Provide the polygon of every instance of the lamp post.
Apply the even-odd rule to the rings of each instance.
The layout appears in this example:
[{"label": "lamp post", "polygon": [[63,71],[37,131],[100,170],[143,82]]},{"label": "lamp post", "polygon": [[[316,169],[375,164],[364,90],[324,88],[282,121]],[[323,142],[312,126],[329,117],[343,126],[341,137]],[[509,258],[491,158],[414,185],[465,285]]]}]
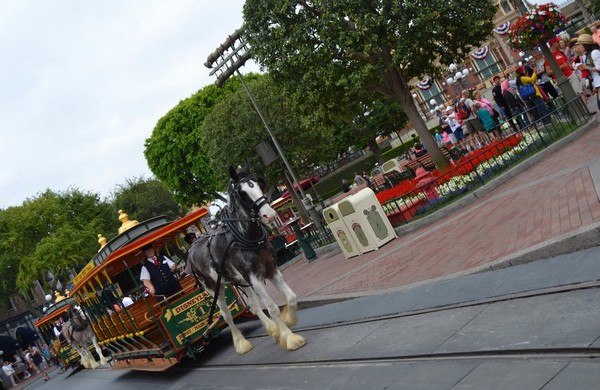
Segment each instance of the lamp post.
[{"label": "lamp post", "polygon": [[248,95],[255,110],[259,116],[287,170],[298,188],[301,195],[302,204],[307,211],[309,217],[319,230],[322,226],[319,217],[310,198],[306,196],[303,189],[282,148],[267,122],[259,106],[247,85],[240,71],[239,70],[251,56],[248,50],[248,45],[246,41],[242,36],[242,29],[237,29],[234,33],[228,36],[223,44],[220,45],[213,53],[209,55],[204,65],[211,70],[210,75],[218,74],[215,84],[221,88],[224,83],[233,73],[237,74],[245,90]]},{"label": "lamp post", "polygon": [[[562,93],[567,105],[567,109],[573,119],[586,115],[588,111],[587,107],[583,103],[583,102],[575,92],[569,81],[564,75],[553,55],[549,46],[543,41],[539,46],[540,50],[548,62],[556,78],[557,83]],[[568,104],[572,102],[574,104]]]},{"label": "lamp post", "polygon": [[[465,90],[465,85],[463,84],[463,80],[467,80],[466,79],[470,72],[469,69],[466,68],[461,71],[457,71],[457,66],[454,64],[450,64],[449,69],[452,72],[456,72],[453,76],[449,76],[446,80],[446,82],[450,85],[457,83],[458,83],[458,87],[459,91],[457,92],[461,93],[464,88]],[[467,86],[468,88],[468,84],[467,82]]]},{"label": "lamp post", "polygon": [[415,101],[416,105],[417,108],[421,115],[423,119],[427,119],[427,115],[425,114],[426,108],[426,106],[424,110],[423,107],[423,102],[419,99],[419,95],[416,93],[412,93],[413,100]]}]

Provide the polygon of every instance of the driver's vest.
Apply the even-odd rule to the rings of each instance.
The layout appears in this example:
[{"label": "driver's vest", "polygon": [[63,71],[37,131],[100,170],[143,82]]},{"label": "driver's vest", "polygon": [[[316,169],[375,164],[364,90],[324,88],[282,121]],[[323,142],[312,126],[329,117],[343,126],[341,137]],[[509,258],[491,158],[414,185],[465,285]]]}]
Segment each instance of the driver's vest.
[{"label": "driver's vest", "polygon": [[180,291],[181,287],[178,280],[177,280],[169,266],[165,260],[164,256],[157,256],[158,266],[157,266],[151,261],[145,260],[143,264],[149,272],[151,281],[155,290],[155,294],[170,296]]}]

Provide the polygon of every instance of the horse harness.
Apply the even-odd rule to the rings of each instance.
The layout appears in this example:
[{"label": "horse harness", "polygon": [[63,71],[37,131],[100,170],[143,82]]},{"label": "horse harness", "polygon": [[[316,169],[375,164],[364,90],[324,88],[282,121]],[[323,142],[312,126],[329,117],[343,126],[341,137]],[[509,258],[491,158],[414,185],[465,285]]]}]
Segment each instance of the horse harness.
[{"label": "horse harness", "polygon": [[[208,233],[209,236],[207,246],[211,261],[217,273],[217,278],[215,288],[215,293],[208,318],[208,326],[203,335],[204,339],[209,328],[212,323],[222,278],[224,276],[231,281],[233,277],[227,273],[225,265],[228,258],[229,250],[234,247],[241,250],[252,251],[256,251],[265,246],[268,242],[268,234],[263,224],[260,223],[259,211],[262,206],[269,203],[264,195],[260,197],[255,201],[245,198],[242,194],[239,187],[241,183],[246,183],[252,188],[255,184],[248,178],[243,178],[234,185],[230,184],[234,188],[229,192],[250,211],[250,217],[238,219],[229,217],[231,212],[235,213],[235,204],[232,204],[230,212],[230,206],[226,206],[222,209],[221,216],[221,221],[216,229]],[[257,224],[261,229],[261,236],[256,239],[249,239],[244,236],[235,225],[234,222],[241,222],[246,221]],[[228,239],[220,261],[215,260],[211,246],[212,240],[218,236],[224,236]],[[251,287],[249,280],[247,285],[242,285],[238,283],[230,283],[235,286],[244,287]],[[196,282],[200,285],[198,278],[195,272],[193,272]]]},{"label": "horse harness", "polygon": [[[79,345],[79,342],[73,338],[73,333],[76,332],[81,332],[85,330],[89,325],[90,323],[85,314],[82,321],[82,316],[80,315],[72,314],[74,315],[70,318],[69,325],[70,325],[67,332],[70,340],[73,342],[74,341],[78,343]],[[76,316],[77,317],[80,323],[76,324],[73,320]]]}]

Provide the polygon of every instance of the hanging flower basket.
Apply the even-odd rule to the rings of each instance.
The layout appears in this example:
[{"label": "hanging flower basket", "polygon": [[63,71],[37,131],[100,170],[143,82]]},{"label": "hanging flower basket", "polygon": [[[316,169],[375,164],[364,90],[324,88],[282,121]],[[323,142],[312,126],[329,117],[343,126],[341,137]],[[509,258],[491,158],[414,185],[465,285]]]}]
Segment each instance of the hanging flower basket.
[{"label": "hanging flower basket", "polygon": [[566,20],[564,16],[556,5],[552,3],[548,3],[535,6],[529,9],[525,15],[515,21],[511,27],[507,41],[509,45],[518,50],[530,50],[549,40],[563,30],[566,24]]}]

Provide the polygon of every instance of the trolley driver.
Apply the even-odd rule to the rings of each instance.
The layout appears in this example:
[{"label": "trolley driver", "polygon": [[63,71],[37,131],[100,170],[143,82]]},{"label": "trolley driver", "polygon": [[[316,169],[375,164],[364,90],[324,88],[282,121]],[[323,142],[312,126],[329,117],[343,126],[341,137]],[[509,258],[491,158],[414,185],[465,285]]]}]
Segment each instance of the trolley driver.
[{"label": "trolley driver", "polygon": [[145,259],[142,264],[140,279],[151,295],[159,295],[170,296],[182,290],[178,280],[174,274],[176,266],[172,260],[162,255],[156,255],[152,244],[148,244],[142,248]]}]

